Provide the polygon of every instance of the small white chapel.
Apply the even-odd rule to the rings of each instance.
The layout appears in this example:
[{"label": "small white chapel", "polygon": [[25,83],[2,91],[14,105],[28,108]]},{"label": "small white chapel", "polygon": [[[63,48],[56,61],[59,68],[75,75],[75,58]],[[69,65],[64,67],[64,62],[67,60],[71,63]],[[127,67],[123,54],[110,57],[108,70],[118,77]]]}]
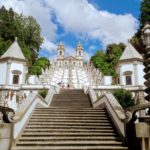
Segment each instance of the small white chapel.
[{"label": "small white chapel", "polygon": [[13,43],[8,49],[0,58],[0,84],[5,85],[18,85],[25,84],[26,75],[28,71],[28,68],[27,63],[25,57],[23,54],[22,50],[21,50],[16,37],[14,42]]}]

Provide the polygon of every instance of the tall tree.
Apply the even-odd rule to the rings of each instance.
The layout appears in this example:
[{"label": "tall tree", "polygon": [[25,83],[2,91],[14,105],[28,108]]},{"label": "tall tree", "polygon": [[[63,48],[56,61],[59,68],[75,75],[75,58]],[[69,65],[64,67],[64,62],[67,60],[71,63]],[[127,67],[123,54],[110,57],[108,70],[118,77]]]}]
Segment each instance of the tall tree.
[{"label": "tall tree", "polygon": [[[13,11],[12,7],[8,10],[7,11],[3,5],[0,9],[0,38],[4,43],[0,45],[0,55],[2,55],[8,47],[5,46],[4,42],[11,44],[9,41],[13,42],[16,36],[18,37],[19,43],[22,46],[20,47],[27,50],[24,50],[26,57],[27,51],[31,51],[27,53],[29,57],[29,54],[33,55],[32,56],[32,60],[35,61],[37,56],[37,52],[40,50],[40,46],[43,40],[43,39],[41,36],[41,30],[39,25],[34,18],[30,16],[28,17],[26,17],[22,15],[20,15]],[[8,44],[7,46],[9,46]],[[28,59],[28,57],[26,58]]]},{"label": "tall tree", "polygon": [[141,10],[140,8],[141,12],[140,19],[139,18],[140,22],[140,29],[142,29],[146,22],[149,22],[150,24],[150,0],[143,0],[141,3]]},{"label": "tall tree", "polygon": [[131,38],[131,42],[134,46],[139,52],[140,53],[142,54],[144,51],[144,47],[141,37],[141,31],[145,24],[148,22],[150,23],[150,0],[143,0],[141,3],[140,11],[141,13],[139,18],[140,26],[136,34]]},{"label": "tall tree", "polygon": [[119,44],[109,44],[107,47],[105,52],[103,51],[97,51],[97,52],[91,59],[91,60],[96,68],[98,68],[102,71],[103,75],[110,75],[114,77],[114,79],[117,75],[115,69],[116,66],[123,51],[125,47],[125,45],[121,43]]},{"label": "tall tree", "polygon": [[47,66],[48,68],[49,60],[46,58],[38,58],[38,53],[40,49],[40,46],[43,41],[43,39],[41,36],[41,30],[39,25],[33,17],[31,16],[25,17],[27,16],[20,15],[13,11],[13,10],[11,7],[8,11],[3,5],[0,9],[0,52],[0,56],[3,54],[12,43],[17,35],[18,39],[18,41],[25,56],[28,61],[29,68],[29,74],[30,72],[33,74],[38,74],[38,76],[41,72],[42,68],[45,69]]}]

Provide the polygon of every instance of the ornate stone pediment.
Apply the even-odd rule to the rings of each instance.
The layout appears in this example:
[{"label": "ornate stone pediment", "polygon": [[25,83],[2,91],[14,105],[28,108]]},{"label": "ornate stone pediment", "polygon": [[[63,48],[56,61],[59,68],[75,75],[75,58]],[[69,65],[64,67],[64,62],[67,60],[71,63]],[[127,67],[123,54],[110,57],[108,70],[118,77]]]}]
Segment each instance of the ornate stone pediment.
[{"label": "ornate stone pediment", "polygon": [[67,56],[69,57],[65,57],[64,60],[78,60],[76,58],[72,56]]},{"label": "ornate stone pediment", "polygon": [[20,75],[22,72],[18,70],[12,70],[12,73],[15,74]]}]

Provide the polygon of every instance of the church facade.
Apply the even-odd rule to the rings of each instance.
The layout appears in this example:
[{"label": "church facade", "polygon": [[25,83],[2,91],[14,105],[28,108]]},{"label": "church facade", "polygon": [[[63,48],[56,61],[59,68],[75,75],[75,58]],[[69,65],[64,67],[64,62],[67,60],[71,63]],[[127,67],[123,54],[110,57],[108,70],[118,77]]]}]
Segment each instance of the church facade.
[{"label": "church facade", "polygon": [[[29,76],[27,82],[25,82],[26,76],[28,69],[27,63],[25,57],[22,52],[16,38],[12,45],[8,49],[0,58],[0,69],[2,74],[3,74],[0,78],[0,85],[10,85],[33,84],[43,84],[58,85],[61,81],[66,86],[69,84],[73,88],[81,88],[84,86],[99,86],[108,85],[108,86],[112,84],[112,78],[110,77],[103,76],[100,70],[95,68],[92,64],[88,63],[84,64],[84,50],[82,45],[78,42],[76,49],[75,47],[76,55],[74,56],[65,56],[65,48],[62,43],[58,44],[57,51],[57,61],[52,64],[50,68],[45,70],[39,78],[34,75]],[[116,68],[116,71],[118,75],[119,81],[119,85],[128,86],[144,86],[144,71],[143,58],[131,44],[132,43],[128,43],[120,59]]]},{"label": "church facade", "polygon": [[83,67],[84,51],[82,46],[79,42],[76,48],[76,56],[69,56],[65,57],[65,49],[63,44],[61,42],[59,45],[58,43],[57,52],[57,60],[56,64],[57,62],[57,67],[63,68],[64,67]]}]

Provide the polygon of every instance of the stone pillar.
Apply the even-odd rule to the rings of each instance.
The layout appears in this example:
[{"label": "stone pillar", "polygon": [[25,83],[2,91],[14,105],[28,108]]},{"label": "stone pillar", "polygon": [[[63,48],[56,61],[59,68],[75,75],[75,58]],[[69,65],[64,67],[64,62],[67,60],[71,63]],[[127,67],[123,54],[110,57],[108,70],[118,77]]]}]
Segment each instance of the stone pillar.
[{"label": "stone pillar", "polygon": [[26,65],[25,63],[23,66],[22,79],[22,83],[20,84],[25,84],[26,74],[26,68],[27,70]]},{"label": "stone pillar", "polygon": [[11,65],[11,61],[9,61],[7,62],[7,66],[6,79],[5,84],[8,85],[10,80],[10,73]]},{"label": "stone pillar", "polygon": [[137,69],[138,65],[137,63],[138,62],[134,63],[134,85],[139,85],[138,78],[138,67]]},{"label": "stone pillar", "polygon": [[120,64],[119,67],[119,81],[121,86],[123,83],[122,77],[123,79],[122,68]]},{"label": "stone pillar", "polygon": [[10,148],[12,137],[12,130],[11,132],[12,128],[12,124],[1,123],[0,126],[0,136],[1,134],[0,139],[0,144],[2,149],[5,150],[9,150]]}]

